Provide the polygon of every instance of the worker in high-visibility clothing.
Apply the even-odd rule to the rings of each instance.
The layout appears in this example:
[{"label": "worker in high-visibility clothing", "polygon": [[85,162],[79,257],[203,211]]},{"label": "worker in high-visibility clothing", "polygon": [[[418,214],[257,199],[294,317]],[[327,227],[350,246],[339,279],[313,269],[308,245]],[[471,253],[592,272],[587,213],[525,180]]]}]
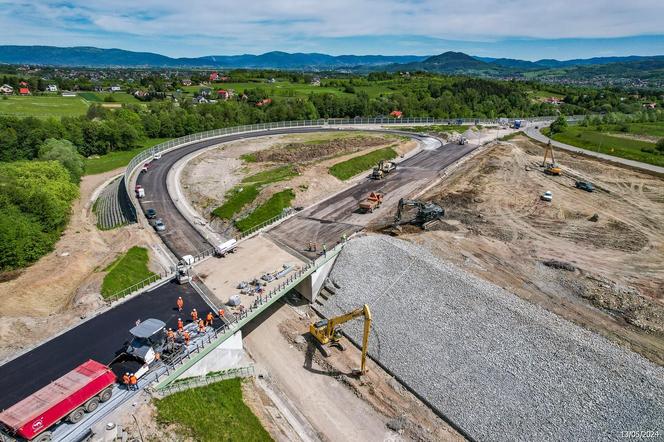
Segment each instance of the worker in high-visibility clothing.
[{"label": "worker in high-visibility clothing", "polygon": [[223,308],[221,308],[218,310],[218,314],[219,318],[223,320],[223,319],[225,316],[225,312]]},{"label": "worker in high-visibility clothing", "polygon": [[128,372],[127,372],[123,375],[122,380],[123,384],[127,386],[127,388],[129,388],[130,382],[130,376]]},{"label": "worker in high-visibility clothing", "polygon": [[177,304],[178,311],[182,311],[184,306],[184,302],[182,298],[183,297],[178,297],[178,298],[176,302],[176,306]]},{"label": "worker in high-visibility clothing", "polygon": [[205,328],[206,328],[204,321],[201,319],[198,324],[199,330],[199,332],[205,332]]},{"label": "worker in high-visibility clothing", "polygon": [[133,372],[130,376],[130,386],[132,390],[138,390],[137,379],[137,378]]},{"label": "worker in high-visibility clothing", "polygon": [[198,313],[195,308],[194,308],[191,313],[191,315],[192,321],[196,323],[198,320]]},{"label": "worker in high-visibility clothing", "polygon": [[179,332],[183,332],[182,331],[184,327],[184,326],[183,322],[181,318],[178,318],[177,327]]},{"label": "worker in high-visibility clothing", "polygon": [[175,339],[175,334],[171,327],[169,328],[167,332],[167,337],[168,341],[174,341]]},{"label": "worker in high-visibility clothing", "polygon": [[206,326],[212,326],[214,318],[212,312],[208,312],[208,313],[206,316]]},{"label": "worker in high-visibility clothing", "polygon": [[184,331],[183,336],[185,345],[188,346],[190,341],[190,335],[188,331]]}]

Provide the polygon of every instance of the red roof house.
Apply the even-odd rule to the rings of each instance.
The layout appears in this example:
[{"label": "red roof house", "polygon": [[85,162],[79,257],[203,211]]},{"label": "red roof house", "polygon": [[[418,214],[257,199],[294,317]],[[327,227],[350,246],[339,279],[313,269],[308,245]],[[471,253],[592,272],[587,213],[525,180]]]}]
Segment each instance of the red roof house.
[{"label": "red roof house", "polygon": [[212,72],[209,77],[210,82],[211,81],[215,81],[219,78],[219,74],[216,72]]},{"label": "red roof house", "polygon": [[19,90],[19,94],[22,95],[30,95],[30,90],[26,87],[21,87]]},{"label": "red roof house", "polygon": [[394,118],[402,118],[402,111],[397,110],[393,110],[389,115]]},{"label": "red roof house", "polygon": [[272,99],[270,98],[266,98],[261,100],[256,103],[256,106],[260,107],[268,105],[272,103]]},{"label": "red roof house", "polygon": [[226,90],[222,90],[224,89],[217,91],[218,98],[225,100],[228,100],[229,96],[230,98],[230,93]]}]

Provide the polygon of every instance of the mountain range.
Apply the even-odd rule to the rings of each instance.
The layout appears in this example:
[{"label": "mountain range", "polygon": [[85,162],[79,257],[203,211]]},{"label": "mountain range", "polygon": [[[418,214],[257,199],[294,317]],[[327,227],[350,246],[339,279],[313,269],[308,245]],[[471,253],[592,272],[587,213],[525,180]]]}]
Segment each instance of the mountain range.
[{"label": "mountain range", "polygon": [[586,59],[559,60],[547,59],[532,61],[504,58],[474,57],[460,52],[448,52],[433,56],[404,55],[400,56],[368,55],[345,55],[335,56],[319,53],[290,53],[274,51],[258,55],[247,54],[239,55],[216,55],[188,58],[174,58],[150,52],[136,52],[119,49],[103,49],[92,47],[18,46],[8,45],[0,45],[0,63],[60,66],[101,67],[212,68],[242,68],[309,69],[327,70],[344,69],[358,69],[373,70],[377,69],[420,70],[442,72],[528,70],[536,70],[562,68],[577,66],[591,66],[621,63],[662,61],[663,56],[652,56],[599,57]]}]

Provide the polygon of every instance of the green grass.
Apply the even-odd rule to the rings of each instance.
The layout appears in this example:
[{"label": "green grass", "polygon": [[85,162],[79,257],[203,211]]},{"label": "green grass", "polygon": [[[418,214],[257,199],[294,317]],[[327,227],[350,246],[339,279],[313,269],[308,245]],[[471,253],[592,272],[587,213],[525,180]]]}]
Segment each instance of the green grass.
[{"label": "green grass", "polygon": [[128,250],[126,254],[120,257],[104,270],[108,272],[103,280],[101,293],[104,298],[108,297],[119,291],[129,287],[155,274],[149,270],[147,266],[148,260],[148,249],[135,246]]},{"label": "green grass", "polygon": [[594,128],[590,127],[572,126],[563,132],[553,135],[552,139],[568,144],[593,151],[659,166],[664,166],[664,155],[646,152],[641,149],[653,150],[656,144],[643,141],[623,138],[612,136],[598,131]]},{"label": "green grass", "polygon": [[244,232],[282,213],[283,209],[289,207],[291,202],[295,197],[293,190],[289,189],[273,194],[268,201],[258,207],[246,217],[235,222],[236,227],[242,232]]},{"label": "green grass", "polygon": [[250,441],[260,442],[272,440],[268,432],[261,426],[260,422],[242,400],[241,379],[230,379],[202,387],[179,392],[160,400],[155,400],[155,405],[157,409],[157,422],[163,425],[176,424],[181,437],[201,442]]},{"label": "green grass", "polygon": [[291,165],[287,165],[263,171],[247,177],[242,180],[242,183],[248,183],[260,185],[286,180],[298,175],[293,166]]},{"label": "green grass", "polygon": [[100,156],[88,158],[85,159],[85,175],[90,175],[102,173],[126,166],[132,158],[141,152],[160,143],[167,141],[169,138],[157,138],[155,139],[149,139],[143,142],[141,146],[135,149],[124,151],[116,151]]},{"label": "green grass", "polygon": [[20,117],[26,117],[30,116],[42,118],[83,115],[87,112],[88,104],[83,100],[77,97],[65,97],[55,95],[51,96],[10,96],[0,99],[0,114],[7,115],[12,115]]},{"label": "green grass", "polygon": [[[630,131],[624,133],[630,134],[643,135],[658,137],[664,137],[664,122],[657,122],[653,123],[628,123],[626,124]],[[610,125],[606,127],[608,131],[619,133],[622,125]]]},{"label": "green grass", "polygon": [[248,184],[243,186],[234,187],[234,188],[225,193],[225,200],[223,204],[212,211],[213,215],[222,219],[230,220],[246,206],[254,201],[260,192],[259,186],[257,185]]},{"label": "green grass", "polygon": [[329,168],[329,173],[337,178],[341,180],[345,180],[373,167],[381,160],[389,160],[395,158],[397,154],[392,147],[387,147],[385,148],[379,149],[363,155],[355,157],[343,162],[336,164]]},{"label": "green grass", "polygon": [[99,103],[105,103],[105,99],[110,96],[112,97],[115,103],[141,103],[141,101],[137,99],[132,95],[125,92],[79,92],[78,95],[86,100],[90,102]]}]

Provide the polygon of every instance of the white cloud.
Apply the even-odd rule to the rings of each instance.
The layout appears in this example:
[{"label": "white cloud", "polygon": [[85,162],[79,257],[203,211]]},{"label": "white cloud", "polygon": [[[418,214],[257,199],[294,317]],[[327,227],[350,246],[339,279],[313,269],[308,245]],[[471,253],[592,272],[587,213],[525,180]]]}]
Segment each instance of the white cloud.
[{"label": "white cloud", "polygon": [[393,35],[422,36],[445,39],[482,41],[514,37],[529,38],[568,38],[609,37],[663,33],[664,1],[660,0],[573,0],[480,0],[452,1],[418,0],[414,1],[386,0],[373,1],[339,0],[328,2],[309,0],[293,0],[286,2],[255,0],[245,2],[197,0],[118,0],[111,2],[99,0],[72,0],[66,3],[37,0],[23,4],[0,0],[0,41],[26,43],[23,39],[31,34],[34,43],[50,44],[51,37],[58,41],[70,36],[70,44],[79,44],[83,41],[116,41],[131,42],[132,38],[144,45],[156,44],[160,39],[173,40],[181,37],[187,47],[197,40],[225,48],[234,47],[236,52],[253,52],[264,49],[311,46],[311,40],[330,38]]}]

